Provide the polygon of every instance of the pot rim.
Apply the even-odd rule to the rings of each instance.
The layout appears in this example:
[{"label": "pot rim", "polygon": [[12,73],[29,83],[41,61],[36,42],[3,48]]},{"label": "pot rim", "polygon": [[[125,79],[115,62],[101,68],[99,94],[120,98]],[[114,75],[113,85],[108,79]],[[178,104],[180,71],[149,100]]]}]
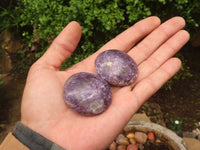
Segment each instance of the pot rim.
[{"label": "pot rim", "polygon": [[153,133],[167,144],[171,146],[174,150],[189,150],[184,140],[171,130],[164,127],[155,123],[143,121],[131,121],[125,126],[124,130],[126,131],[131,130],[129,131],[134,130],[141,131],[146,133],[149,132],[155,132]]}]

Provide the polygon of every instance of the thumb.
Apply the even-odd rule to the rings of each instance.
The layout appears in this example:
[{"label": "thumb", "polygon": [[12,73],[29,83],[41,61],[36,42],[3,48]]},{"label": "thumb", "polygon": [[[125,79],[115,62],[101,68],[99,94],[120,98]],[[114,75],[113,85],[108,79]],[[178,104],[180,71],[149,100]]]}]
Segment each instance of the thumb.
[{"label": "thumb", "polygon": [[40,59],[44,64],[56,68],[54,69],[59,69],[61,65],[73,52],[77,46],[80,40],[81,36],[81,28],[79,24],[75,21],[73,21],[69,23],[62,31],[53,42],[52,44],[42,57]]}]

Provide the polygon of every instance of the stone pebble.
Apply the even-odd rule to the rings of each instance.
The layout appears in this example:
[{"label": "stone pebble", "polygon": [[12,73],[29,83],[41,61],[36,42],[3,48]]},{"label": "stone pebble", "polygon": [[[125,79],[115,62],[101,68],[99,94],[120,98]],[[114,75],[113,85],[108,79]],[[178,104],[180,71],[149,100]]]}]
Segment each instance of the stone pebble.
[{"label": "stone pebble", "polygon": [[110,150],[116,150],[117,146],[116,142],[114,141],[110,144],[109,149]]},{"label": "stone pebble", "polygon": [[119,134],[116,139],[116,143],[120,145],[128,145],[129,143],[129,142],[128,138],[123,135],[124,134]]},{"label": "stone pebble", "polygon": [[155,142],[155,137],[153,132],[149,132],[147,135],[147,137],[150,141]]},{"label": "stone pebble", "polygon": [[136,144],[136,140],[134,138],[130,138],[132,139],[129,139],[129,142],[132,144]]},{"label": "stone pebble", "polygon": [[147,135],[145,133],[141,132],[135,132],[135,138],[136,142],[143,144],[146,143],[147,139]]},{"label": "stone pebble", "polygon": [[119,145],[118,147],[117,145],[117,150],[126,150],[126,145]]},{"label": "stone pebble", "polygon": [[138,146],[135,144],[130,144],[128,145],[126,150],[138,150]]},{"label": "stone pebble", "polygon": [[125,132],[123,135],[122,133],[120,134],[116,137],[115,141],[112,142],[109,147],[109,150],[144,150],[144,145],[147,144],[145,143],[150,141],[152,142],[159,143],[163,143],[158,139],[156,138],[154,133],[152,132],[146,133],[138,131],[134,132],[130,131],[131,132]]},{"label": "stone pebble", "polygon": [[131,132],[127,134],[126,137],[130,139],[133,139],[135,136],[135,134]]}]

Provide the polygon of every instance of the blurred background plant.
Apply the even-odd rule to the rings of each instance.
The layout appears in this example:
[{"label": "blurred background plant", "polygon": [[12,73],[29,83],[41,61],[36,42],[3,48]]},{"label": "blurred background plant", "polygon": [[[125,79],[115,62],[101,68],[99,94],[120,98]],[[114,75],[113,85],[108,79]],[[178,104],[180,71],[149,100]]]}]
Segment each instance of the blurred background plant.
[{"label": "blurred background plant", "polygon": [[10,30],[14,29],[13,32],[14,33],[18,34],[18,20],[19,18],[15,16],[17,16],[15,8],[16,8],[17,4],[17,0],[1,0],[0,3],[0,22],[1,20],[0,27],[0,33],[4,30]]},{"label": "blurred background plant", "polygon": [[[75,20],[81,24],[82,28],[82,33],[83,35],[79,46],[73,56],[62,66],[65,68],[70,66],[80,61],[93,53],[109,40],[136,22],[146,17],[153,15],[160,17],[163,21],[168,19],[173,16],[181,16],[185,18],[187,23],[186,29],[193,35],[194,32],[199,25],[200,21],[198,17],[200,14],[199,10],[200,6],[200,2],[197,0],[190,1],[186,0],[146,0],[142,1],[136,0],[84,0],[81,1],[77,0],[68,0],[70,1],[61,0],[1,0],[0,5],[0,18],[1,22],[0,27],[0,32],[6,29],[9,30],[14,30],[14,33],[21,37],[22,42],[28,44],[26,51],[26,54],[30,52],[34,45],[39,44],[39,48],[35,49],[35,57],[39,57],[44,53],[51,42],[70,21]],[[181,71],[185,71],[184,67]]]},{"label": "blurred background plant", "polygon": [[183,129],[181,128],[183,121],[180,119],[172,119],[171,117],[170,122],[171,120],[170,129],[172,129],[174,131],[180,131]]}]

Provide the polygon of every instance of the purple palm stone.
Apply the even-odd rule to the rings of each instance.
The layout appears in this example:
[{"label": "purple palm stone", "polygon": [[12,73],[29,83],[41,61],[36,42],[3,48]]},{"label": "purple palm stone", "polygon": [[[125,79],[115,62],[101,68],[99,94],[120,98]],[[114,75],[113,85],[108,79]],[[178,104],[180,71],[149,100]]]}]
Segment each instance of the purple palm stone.
[{"label": "purple palm stone", "polygon": [[137,70],[137,65],[133,59],[126,53],[119,50],[113,49],[102,52],[98,55],[95,62],[95,68],[97,73],[110,84],[116,86],[124,86],[129,85],[129,84],[134,82],[137,77],[138,69]]},{"label": "purple palm stone", "polygon": [[71,76],[65,83],[64,88],[64,99],[68,106],[77,112],[82,114],[85,115],[94,115],[99,114],[106,110],[106,109],[109,105],[111,101],[111,92],[109,84],[107,82],[97,75],[85,72],[81,72]]}]

